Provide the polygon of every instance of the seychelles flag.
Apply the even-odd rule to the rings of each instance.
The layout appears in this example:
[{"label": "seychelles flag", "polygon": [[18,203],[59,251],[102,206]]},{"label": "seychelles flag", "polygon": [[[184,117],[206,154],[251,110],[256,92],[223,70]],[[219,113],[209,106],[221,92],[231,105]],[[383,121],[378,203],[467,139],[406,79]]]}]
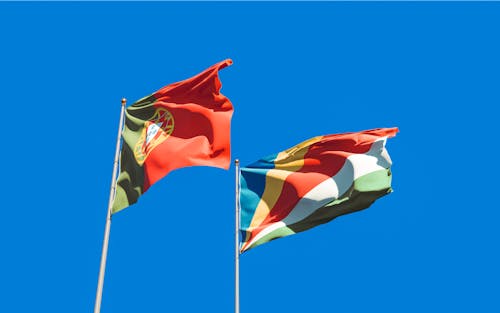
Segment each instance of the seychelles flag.
[{"label": "seychelles flag", "polygon": [[243,252],[274,239],[294,234],[327,222],[341,215],[361,210],[368,207],[377,199],[391,192],[391,160],[385,148],[386,139],[396,135],[398,128],[383,128],[358,132],[314,137],[287,150],[260,160],[241,169],[240,190],[240,228],[242,239],[240,251]]},{"label": "seychelles flag", "polygon": [[122,134],[123,140],[120,165],[121,171],[118,178],[115,198],[113,204],[112,212],[115,213],[132,204],[153,184],[173,170],[178,168],[198,165],[218,167],[228,169],[230,162],[230,124],[233,111],[233,106],[229,99],[220,93],[221,85],[217,72],[233,63],[228,59],[213,66],[192,78],[166,86],[151,95],[143,98],[126,109],[125,127]]}]

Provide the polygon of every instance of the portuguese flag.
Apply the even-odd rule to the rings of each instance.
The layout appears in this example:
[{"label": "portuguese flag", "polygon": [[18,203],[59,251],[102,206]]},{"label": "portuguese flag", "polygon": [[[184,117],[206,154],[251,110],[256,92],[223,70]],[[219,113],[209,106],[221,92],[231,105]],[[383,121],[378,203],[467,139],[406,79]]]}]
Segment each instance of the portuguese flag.
[{"label": "portuguese flag", "polygon": [[289,149],[262,159],[241,169],[240,209],[240,227],[242,242],[240,247],[241,253],[271,240],[301,232],[330,221],[338,216],[367,208],[377,199],[391,192],[391,160],[385,148],[386,139],[396,135],[398,128],[383,128],[357,132],[314,137]]},{"label": "portuguese flag", "polygon": [[150,186],[173,170],[178,168],[197,165],[218,167],[228,169],[230,162],[230,124],[233,111],[233,106],[229,99],[220,93],[221,85],[217,72],[233,63],[229,59],[212,66],[201,73],[189,79],[166,86],[154,93],[139,100],[126,109],[126,116],[124,129],[122,134],[123,140],[121,155],[121,171],[118,178],[112,212],[116,213],[134,203]]}]

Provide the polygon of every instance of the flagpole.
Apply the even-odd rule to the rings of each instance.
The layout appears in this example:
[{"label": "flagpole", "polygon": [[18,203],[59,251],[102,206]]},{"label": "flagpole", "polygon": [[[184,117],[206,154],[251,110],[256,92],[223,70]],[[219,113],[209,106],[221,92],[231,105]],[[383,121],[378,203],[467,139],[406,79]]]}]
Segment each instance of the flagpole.
[{"label": "flagpole", "polygon": [[105,229],[102,251],[99,275],[98,279],[98,283],[95,302],[94,313],[100,313],[101,304],[102,300],[102,295],[104,280],[109,239],[111,223],[111,211],[115,193],[116,185],[116,180],[119,156],[120,145],[122,128],[123,128],[123,120],[126,102],[125,97],[121,101],[121,109],[115,153],[114,161],[108,206]]},{"label": "flagpole", "polygon": [[235,313],[240,313],[239,296],[239,254],[240,256],[239,249],[239,239],[238,235],[239,233],[239,223],[240,207],[239,203],[240,183],[240,172],[239,161],[237,158],[235,161],[235,179],[236,183],[235,194]]}]

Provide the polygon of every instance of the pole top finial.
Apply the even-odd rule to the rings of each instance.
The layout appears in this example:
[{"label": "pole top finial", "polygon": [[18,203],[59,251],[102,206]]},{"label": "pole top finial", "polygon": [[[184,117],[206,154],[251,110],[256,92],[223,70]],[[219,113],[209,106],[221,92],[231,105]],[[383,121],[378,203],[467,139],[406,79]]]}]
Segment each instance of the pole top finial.
[{"label": "pole top finial", "polygon": [[238,165],[239,163],[239,159],[235,159],[235,164]]},{"label": "pole top finial", "polygon": [[127,100],[126,98],[122,98],[121,103],[123,105],[125,105]]}]

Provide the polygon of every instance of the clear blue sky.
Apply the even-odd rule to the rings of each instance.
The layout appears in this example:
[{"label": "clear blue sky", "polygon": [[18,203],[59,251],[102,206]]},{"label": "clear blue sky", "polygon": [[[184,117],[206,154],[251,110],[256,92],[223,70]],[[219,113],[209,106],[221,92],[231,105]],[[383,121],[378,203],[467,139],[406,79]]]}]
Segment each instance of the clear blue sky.
[{"label": "clear blue sky", "polygon": [[[232,124],[232,154],[244,165],[317,135],[382,127],[400,127],[400,132],[387,146],[393,160],[393,194],[379,200],[368,210],[345,216],[317,228],[263,245],[241,256],[241,312],[331,312],[335,313],[382,312],[500,312],[500,276],[498,180],[498,107],[500,103],[500,3],[18,3],[0,3],[0,105],[2,125],[0,231],[0,312],[89,312],[93,309],[121,98],[129,98],[129,104],[165,85],[191,76],[225,58],[233,58],[234,64],[220,73],[224,92],[236,107]],[[152,187],[135,205],[117,214],[113,220],[102,312],[233,312],[234,167],[228,171],[205,167],[179,169]]]}]

